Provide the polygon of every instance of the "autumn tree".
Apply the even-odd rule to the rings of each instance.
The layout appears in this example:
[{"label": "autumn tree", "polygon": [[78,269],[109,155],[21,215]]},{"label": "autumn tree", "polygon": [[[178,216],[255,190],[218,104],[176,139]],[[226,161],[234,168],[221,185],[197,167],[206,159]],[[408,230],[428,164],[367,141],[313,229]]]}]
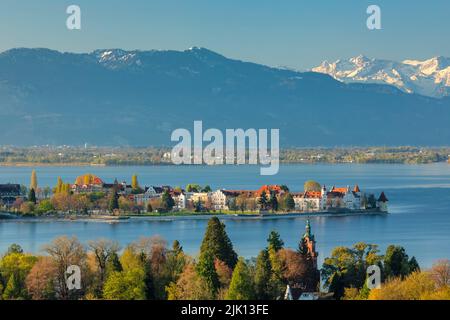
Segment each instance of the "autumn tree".
[{"label": "autumn tree", "polygon": [[56,266],[53,260],[49,257],[40,257],[39,259],[30,271],[26,278],[26,288],[30,295],[33,300],[50,300],[56,298],[56,294],[54,285],[57,272]]},{"label": "autumn tree", "polygon": [[313,180],[309,180],[304,183],[304,191],[317,191],[315,192],[321,191],[321,184],[316,181]]},{"label": "autumn tree", "polygon": [[89,247],[94,255],[99,278],[98,290],[101,292],[107,275],[107,265],[111,258],[115,255],[117,256],[117,252],[119,251],[119,243],[104,239],[99,240],[89,242]]},{"label": "autumn tree", "polygon": [[[52,260],[55,265],[56,270],[55,279],[55,290],[58,298],[64,300],[80,297],[83,292],[78,290],[73,290],[69,291],[66,284],[66,272],[68,267],[72,265],[76,265],[80,267],[82,274],[87,274],[86,257],[86,252],[83,246],[76,237],[69,238],[65,236],[54,239],[49,245],[45,246],[44,250]],[[82,277],[82,281],[87,279],[87,277]],[[85,284],[81,287],[86,287],[86,282]]]},{"label": "autumn tree", "polygon": [[446,259],[442,260],[440,260],[433,264],[432,269],[431,267],[430,273],[433,279],[438,287],[450,286],[450,260]]},{"label": "autumn tree", "polygon": [[31,173],[30,184],[30,189],[32,189],[36,191],[37,191],[38,185],[37,177],[35,169],[33,169]]},{"label": "autumn tree", "polygon": [[363,287],[366,279],[366,270],[369,265],[378,265],[382,269],[382,257],[378,253],[379,251],[377,246],[360,242],[356,244],[351,248],[343,247],[337,247],[332,250],[330,257],[325,258],[321,272],[321,275],[324,280],[324,285],[330,292],[334,292],[334,296],[338,299],[342,298],[345,292],[345,288],[349,288],[353,287],[359,290]]},{"label": "autumn tree", "polygon": [[186,265],[178,280],[176,282],[172,282],[166,289],[168,296],[168,300],[210,300],[215,298],[215,295],[212,293],[206,280],[198,274],[196,268],[194,264],[191,263]]},{"label": "autumn tree", "polygon": [[401,277],[391,278],[382,285],[380,289],[371,289],[368,299],[371,300],[433,300],[435,299],[440,300],[444,299],[446,300],[450,299],[450,291],[448,287],[437,289],[432,277],[430,273],[415,271],[414,272],[406,276],[402,279]]},{"label": "autumn tree", "polygon": [[241,212],[244,212],[247,208],[247,197],[245,195],[241,194],[236,199],[236,205]]},{"label": "autumn tree", "polygon": [[34,256],[21,252],[21,249],[17,251],[18,248],[11,250],[7,250],[11,253],[6,254],[0,261],[0,283],[2,278],[4,283],[3,296],[4,299],[28,299],[28,294],[25,283],[26,277],[38,259]]}]

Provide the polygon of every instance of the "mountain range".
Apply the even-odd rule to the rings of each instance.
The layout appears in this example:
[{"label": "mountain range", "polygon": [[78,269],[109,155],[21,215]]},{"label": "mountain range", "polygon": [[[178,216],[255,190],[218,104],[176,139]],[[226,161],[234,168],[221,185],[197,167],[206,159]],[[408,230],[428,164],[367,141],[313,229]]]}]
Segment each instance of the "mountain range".
[{"label": "mountain range", "polygon": [[420,145],[447,145],[450,140],[450,98],[442,94],[439,99],[414,93],[407,93],[391,85],[363,83],[345,83],[323,73],[286,70],[253,63],[230,59],[208,49],[195,47],[182,51],[128,51],[117,49],[96,50],[90,53],[70,53],[44,49],[17,48],[0,53],[0,144],[17,145],[69,144],[74,145],[91,144],[113,146],[142,146],[173,145],[169,138],[175,128],[185,128],[193,132],[193,120],[202,120],[204,128],[217,128],[223,130],[227,128],[280,128],[280,145],[285,146]]},{"label": "mountain range", "polygon": [[450,95],[450,58],[440,57],[436,57],[425,60],[405,60],[401,62],[369,58],[362,55],[346,60],[338,60],[332,63],[325,61],[318,66],[312,69],[312,71],[327,74],[338,80],[348,83],[352,82],[373,83],[392,85],[407,93],[414,93],[437,98]]}]

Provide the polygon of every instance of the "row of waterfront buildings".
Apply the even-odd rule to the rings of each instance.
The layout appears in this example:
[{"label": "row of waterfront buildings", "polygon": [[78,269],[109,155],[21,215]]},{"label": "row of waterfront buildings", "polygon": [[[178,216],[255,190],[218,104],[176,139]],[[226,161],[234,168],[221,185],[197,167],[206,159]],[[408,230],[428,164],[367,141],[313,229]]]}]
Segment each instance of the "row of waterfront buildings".
[{"label": "row of waterfront buildings", "polygon": [[[388,200],[383,192],[376,197],[372,194],[361,191],[358,185],[342,187],[330,187],[322,186],[320,191],[291,192],[286,187],[278,185],[265,185],[256,190],[231,190],[221,189],[202,192],[189,192],[183,189],[169,186],[148,186],[135,190],[131,185],[124,182],[106,183],[98,177],[90,175],[90,179],[84,179],[84,176],[78,177],[74,183],[70,185],[70,189],[73,194],[99,192],[108,193],[114,188],[118,194],[132,201],[138,206],[145,208],[154,200],[161,199],[164,193],[168,193],[174,201],[174,210],[184,210],[200,204],[204,208],[217,211],[238,210],[242,208],[237,202],[246,204],[246,210],[254,211],[268,209],[269,205],[263,209],[260,199],[264,196],[268,203],[270,198],[275,197],[279,202],[289,194],[293,201],[293,207],[290,211],[307,212],[314,212],[338,210],[363,210],[372,209],[387,212],[387,204]],[[11,202],[22,195],[20,185],[12,184],[0,185],[0,199],[4,203]],[[37,190],[38,198],[47,197]]]}]

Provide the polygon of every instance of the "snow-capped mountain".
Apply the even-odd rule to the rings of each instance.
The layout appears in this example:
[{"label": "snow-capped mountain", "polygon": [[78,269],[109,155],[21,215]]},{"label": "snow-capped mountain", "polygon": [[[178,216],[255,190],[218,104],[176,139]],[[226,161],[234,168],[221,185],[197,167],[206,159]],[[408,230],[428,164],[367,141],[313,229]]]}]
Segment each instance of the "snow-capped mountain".
[{"label": "snow-capped mountain", "polygon": [[[231,59],[208,49],[194,47],[183,51],[166,50],[130,51],[118,49],[105,49],[87,53],[60,52],[43,48],[17,48],[0,53],[0,144],[15,145],[71,144],[76,145],[87,142],[98,145],[145,146],[168,146],[173,144],[170,138],[172,131],[178,128],[190,129],[195,120],[202,120],[206,127],[222,130],[229,128],[280,128],[280,146],[426,145],[447,145],[450,140],[450,96],[439,99],[403,92],[395,87],[384,84],[344,83],[322,73],[294,71]],[[401,66],[412,70],[421,69],[423,74],[434,74],[443,67],[411,61]],[[362,58],[353,63],[349,60],[347,70],[375,62]]]},{"label": "snow-capped mountain", "polygon": [[361,55],[347,60],[338,60],[332,63],[325,61],[317,67],[312,68],[312,71],[327,74],[338,80],[345,82],[354,82],[375,83],[393,85],[405,92],[440,98],[446,96],[450,96],[450,58],[440,57],[435,57],[424,61],[416,60],[405,60],[401,62],[369,58]]}]

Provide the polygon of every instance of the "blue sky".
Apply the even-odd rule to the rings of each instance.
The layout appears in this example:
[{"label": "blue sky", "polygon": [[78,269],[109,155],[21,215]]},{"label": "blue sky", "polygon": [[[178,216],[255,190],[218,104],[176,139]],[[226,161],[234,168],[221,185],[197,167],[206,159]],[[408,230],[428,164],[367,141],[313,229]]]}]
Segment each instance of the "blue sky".
[{"label": "blue sky", "polygon": [[[86,52],[99,48],[148,49],[168,49],[183,50],[192,46],[206,47],[229,57],[276,66],[287,66],[302,69],[310,68],[324,60],[333,60],[363,54],[372,57],[402,60],[407,58],[422,59],[438,55],[450,56],[450,0],[413,1],[399,0],[347,0],[343,1],[321,0],[312,1],[292,0],[275,1],[263,0],[133,0],[122,1],[116,0],[103,1],[97,0],[1,0],[0,5],[0,52],[15,47],[45,47],[63,51]],[[67,15],[65,11],[69,4],[78,4],[82,11],[82,31],[68,31],[65,25]],[[369,31],[366,27],[366,9],[369,4],[378,4],[382,11],[382,30]]]}]

